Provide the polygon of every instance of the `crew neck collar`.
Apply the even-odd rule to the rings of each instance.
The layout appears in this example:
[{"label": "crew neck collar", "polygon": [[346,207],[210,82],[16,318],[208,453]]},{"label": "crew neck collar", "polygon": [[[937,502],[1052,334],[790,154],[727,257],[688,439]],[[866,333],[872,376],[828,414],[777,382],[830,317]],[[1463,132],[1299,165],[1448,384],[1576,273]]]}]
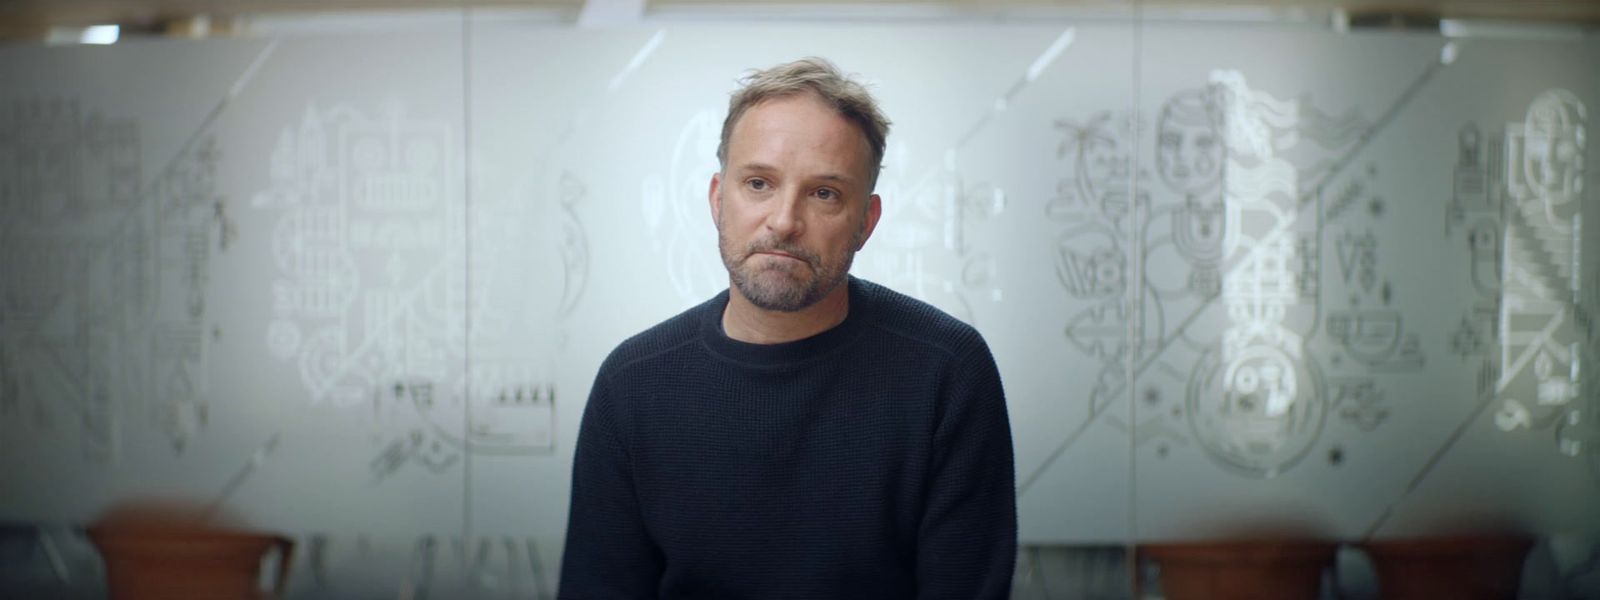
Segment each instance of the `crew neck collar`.
[{"label": "crew neck collar", "polygon": [[702,339],[713,353],[732,361],[759,367],[780,367],[822,357],[853,340],[860,329],[864,314],[871,310],[869,299],[864,296],[862,283],[853,276],[847,276],[846,283],[850,303],[845,319],[836,326],[806,338],[774,344],[759,344],[740,341],[728,336],[722,326],[722,316],[727,307],[730,292],[726,289],[710,301],[701,318]]}]

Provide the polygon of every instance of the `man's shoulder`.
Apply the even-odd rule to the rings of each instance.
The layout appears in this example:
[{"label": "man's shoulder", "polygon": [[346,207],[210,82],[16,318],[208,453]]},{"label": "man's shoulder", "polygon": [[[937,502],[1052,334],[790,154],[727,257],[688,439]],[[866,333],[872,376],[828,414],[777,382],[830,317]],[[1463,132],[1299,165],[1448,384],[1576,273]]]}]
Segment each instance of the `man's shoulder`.
[{"label": "man's shoulder", "polygon": [[711,298],[626,339],[615,347],[603,362],[600,371],[601,376],[612,375],[648,362],[653,358],[669,353],[686,345],[699,342],[706,315],[723,302],[723,293]]},{"label": "man's shoulder", "polygon": [[985,343],[980,333],[972,326],[928,303],[884,286],[862,279],[853,279],[857,292],[871,307],[871,325],[885,333],[913,343],[930,346],[952,355],[961,355]]}]

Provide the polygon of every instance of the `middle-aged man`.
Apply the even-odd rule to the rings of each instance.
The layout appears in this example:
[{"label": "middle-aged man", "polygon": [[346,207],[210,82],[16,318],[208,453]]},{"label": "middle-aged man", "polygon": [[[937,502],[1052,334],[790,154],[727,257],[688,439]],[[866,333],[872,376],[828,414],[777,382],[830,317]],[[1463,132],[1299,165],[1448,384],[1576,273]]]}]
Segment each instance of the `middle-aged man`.
[{"label": "middle-aged man", "polygon": [[606,358],[592,387],[576,450],[560,598],[804,598],[808,599],[1007,598],[1015,556],[1016,521],[1012,446],[1002,385],[987,345],[974,329],[922,302],[847,274],[854,255],[871,236],[882,211],[875,189],[889,124],[865,89],[822,59],[805,59],[751,74],[732,96],[717,155],[723,169],[710,180],[709,199],[730,289],[624,342]]}]

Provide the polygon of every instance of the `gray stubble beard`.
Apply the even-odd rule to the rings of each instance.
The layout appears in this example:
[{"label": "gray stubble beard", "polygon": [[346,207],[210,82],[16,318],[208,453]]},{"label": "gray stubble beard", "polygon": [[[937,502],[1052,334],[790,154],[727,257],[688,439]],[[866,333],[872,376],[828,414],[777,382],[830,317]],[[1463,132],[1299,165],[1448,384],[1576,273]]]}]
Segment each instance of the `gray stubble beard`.
[{"label": "gray stubble beard", "polygon": [[[747,260],[758,251],[777,250],[793,255],[805,261],[815,275],[809,282],[799,282],[795,285],[771,285],[759,280],[764,273],[746,273],[730,254],[729,242],[723,230],[723,224],[720,218],[715,222],[718,233],[719,253],[733,286],[754,305],[765,310],[781,312],[796,312],[812,306],[830,294],[847,279],[855,253],[853,249],[845,254],[843,262],[836,271],[822,264],[821,258],[799,247],[776,241],[753,240],[744,250],[743,260]],[[765,267],[762,271],[785,271],[778,276],[790,276],[798,269],[798,265]],[[859,248],[865,231],[865,221],[852,240],[852,248]]]}]

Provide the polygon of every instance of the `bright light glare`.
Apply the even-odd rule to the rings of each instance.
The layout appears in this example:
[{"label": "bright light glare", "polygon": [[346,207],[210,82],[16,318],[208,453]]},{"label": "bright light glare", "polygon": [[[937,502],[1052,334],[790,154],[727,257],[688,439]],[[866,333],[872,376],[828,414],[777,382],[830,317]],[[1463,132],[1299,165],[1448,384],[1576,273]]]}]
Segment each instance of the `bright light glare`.
[{"label": "bright light glare", "polygon": [[1075,29],[1067,28],[1030,66],[1025,77],[1027,81],[1032,82],[1072,43],[1075,35]]},{"label": "bright light glare", "polygon": [[117,25],[96,25],[85,28],[79,40],[82,44],[95,44],[106,45],[113,44],[118,41],[120,33],[120,27]]}]

